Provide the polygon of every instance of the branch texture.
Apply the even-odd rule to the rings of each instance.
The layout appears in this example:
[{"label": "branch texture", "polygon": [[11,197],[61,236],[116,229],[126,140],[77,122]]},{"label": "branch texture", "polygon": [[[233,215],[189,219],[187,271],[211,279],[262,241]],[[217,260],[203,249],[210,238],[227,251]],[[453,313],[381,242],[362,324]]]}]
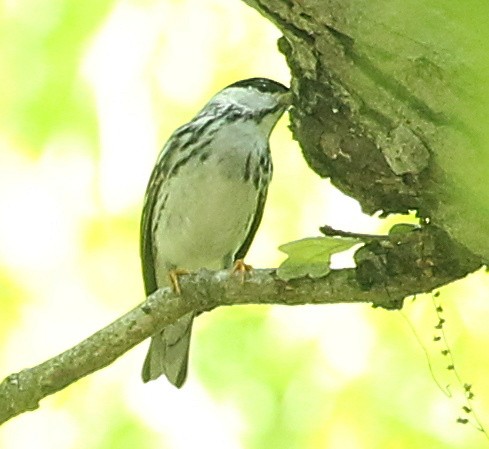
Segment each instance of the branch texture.
[{"label": "branch texture", "polygon": [[212,272],[204,270],[181,278],[182,296],[177,296],[168,288],[156,291],[141,304],[111,324],[65,352],[37,366],[8,376],[0,385],[0,424],[21,413],[38,408],[41,399],[62,389],[81,378],[108,365],[130,349],[191,310],[201,313],[220,306],[246,304],[268,304],[291,305],[343,303],[368,303],[389,309],[402,308],[403,297],[429,291],[462,277],[481,266],[481,260],[459,245],[452,243],[443,230],[429,226],[406,234],[389,236],[382,240],[373,241],[358,250],[355,257],[357,268],[334,270],[322,279],[302,278],[286,282],[278,278],[274,269],[255,270],[242,284],[241,278],[226,271]]}]

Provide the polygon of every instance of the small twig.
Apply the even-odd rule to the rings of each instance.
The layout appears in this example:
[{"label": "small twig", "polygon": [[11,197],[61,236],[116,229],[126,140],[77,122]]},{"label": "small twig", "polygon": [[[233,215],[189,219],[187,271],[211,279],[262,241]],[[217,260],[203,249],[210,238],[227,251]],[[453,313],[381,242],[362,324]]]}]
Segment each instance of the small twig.
[{"label": "small twig", "polygon": [[325,236],[340,237],[355,238],[366,242],[375,240],[379,240],[384,241],[389,239],[389,235],[377,235],[358,233],[340,230],[335,229],[329,225],[325,225],[319,228],[320,232],[324,234]]}]

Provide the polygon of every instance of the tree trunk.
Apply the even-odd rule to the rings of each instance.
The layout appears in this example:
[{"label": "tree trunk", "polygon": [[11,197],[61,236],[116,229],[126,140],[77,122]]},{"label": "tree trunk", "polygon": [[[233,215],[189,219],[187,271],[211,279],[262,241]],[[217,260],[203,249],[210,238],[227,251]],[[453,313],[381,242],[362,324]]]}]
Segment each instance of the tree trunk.
[{"label": "tree trunk", "polygon": [[487,261],[489,257],[489,239],[486,227],[489,220],[489,197],[486,185],[489,169],[487,116],[489,94],[486,88],[489,69],[487,62],[488,33],[486,23],[489,11],[489,4],[472,0],[468,2],[430,2],[410,0],[384,2],[361,0],[352,1],[322,0],[285,1],[281,0],[244,0],[277,25],[283,33],[278,45],[286,57],[292,76],[291,86],[296,99],[291,114],[293,131],[311,168],[323,177],[329,177],[339,189],[358,200],[366,213],[405,213],[413,209],[427,222],[444,229],[454,239]]}]

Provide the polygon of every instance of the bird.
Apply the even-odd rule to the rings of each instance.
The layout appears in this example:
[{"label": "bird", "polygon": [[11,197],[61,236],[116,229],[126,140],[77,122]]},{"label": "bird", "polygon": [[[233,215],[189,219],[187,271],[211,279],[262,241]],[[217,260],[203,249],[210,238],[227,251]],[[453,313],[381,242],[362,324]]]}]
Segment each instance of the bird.
[{"label": "bird", "polygon": [[[291,103],[291,92],[283,84],[267,78],[250,78],[233,83],[218,92],[208,102],[190,121],[174,131],[159,154],[147,186],[141,218],[140,239],[140,252],[146,297],[160,288],[173,286],[179,294],[178,274],[202,268],[212,270],[232,269],[234,263],[242,261],[250,246],[261,221],[272,173],[272,164],[268,138],[277,122]],[[152,336],[148,352],[143,365],[142,378],[145,383],[165,375],[171,384],[180,388],[186,381],[192,323],[197,314],[191,311]]]}]

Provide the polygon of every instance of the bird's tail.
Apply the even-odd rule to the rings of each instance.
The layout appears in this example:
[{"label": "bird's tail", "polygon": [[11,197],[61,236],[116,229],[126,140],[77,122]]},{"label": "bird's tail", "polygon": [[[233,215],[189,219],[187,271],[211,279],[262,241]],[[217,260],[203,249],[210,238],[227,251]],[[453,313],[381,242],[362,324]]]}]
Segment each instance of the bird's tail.
[{"label": "bird's tail", "polygon": [[164,374],[172,384],[180,388],[186,380],[192,324],[195,314],[192,312],[177,320],[175,323],[164,328],[160,333],[156,334],[152,337],[149,349],[143,366],[142,375],[143,381],[146,382],[153,380]]}]

